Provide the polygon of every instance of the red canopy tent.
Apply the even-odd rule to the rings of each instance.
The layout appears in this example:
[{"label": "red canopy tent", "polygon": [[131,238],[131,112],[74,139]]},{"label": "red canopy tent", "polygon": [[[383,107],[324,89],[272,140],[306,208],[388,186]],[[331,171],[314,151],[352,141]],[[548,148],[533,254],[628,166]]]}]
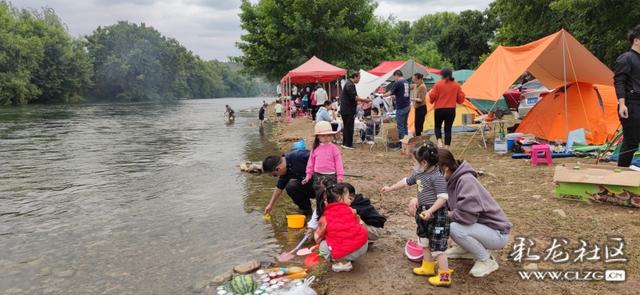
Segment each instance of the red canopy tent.
[{"label": "red canopy tent", "polygon": [[303,64],[287,73],[281,80],[282,83],[298,84],[309,83],[321,83],[334,81],[345,76],[347,72],[346,70],[330,64],[314,56]]}]

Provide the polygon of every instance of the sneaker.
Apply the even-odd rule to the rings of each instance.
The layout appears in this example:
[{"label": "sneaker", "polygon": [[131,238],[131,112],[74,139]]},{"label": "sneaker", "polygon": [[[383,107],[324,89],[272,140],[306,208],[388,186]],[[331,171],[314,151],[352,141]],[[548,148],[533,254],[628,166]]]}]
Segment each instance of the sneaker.
[{"label": "sneaker", "polygon": [[345,262],[338,262],[333,264],[332,267],[332,271],[335,272],[349,272],[351,271],[353,267],[351,262],[349,261]]},{"label": "sneaker", "polygon": [[499,268],[498,264],[493,257],[494,256],[490,256],[490,258],[484,261],[477,260],[470,271],[470,274],[474,277],[484,277],[488,275]]},{"label": "sneaker", "polygon": [[352,147],[350,147],[343,145],[340,146],[344,149],[350,150],[354,150],[354,148]]},{"label": "sneaker", "polygon": [[640,167],[633,165],[632,164],[629,168],[632,170],[640,172]]},{"label": "sneaker", "polygon": [[474,259],[473,255],[463,248],[458,245],[453,245],[452,247],[447,249],[445,252],[448,258],[453,259]]}]

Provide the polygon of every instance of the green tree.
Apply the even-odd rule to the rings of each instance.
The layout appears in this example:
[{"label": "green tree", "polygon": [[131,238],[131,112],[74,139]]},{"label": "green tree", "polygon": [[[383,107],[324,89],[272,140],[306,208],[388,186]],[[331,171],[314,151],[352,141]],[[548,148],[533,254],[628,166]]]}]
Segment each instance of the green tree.
[{"label": "green tree", "polygon": [[436,68],[440,69],[446,67],[453,67],[453,64],[447,59],[438,51],[437,46],[434,41],[428,41],[421,44],[413,44],[410,50],[410,53],[406,55],[406,57],[401,59],[413,59],[417,62],[431,68]]},{"label": "green tree", "polygon": [[0,2],[0,105],[17,104],[25,104],[31,99],[41,94],[41,91],[31,81],[32,74],[37,68],[40,61],[43,57],[43,46],[41,40],[31,34],[27,34],[30,30],[29,25],[20,19],[28,16],[12,8],[5,2]]},{"label": "green tree", "polygon": [[429,41],[437,42],[438,38],[442,35],[446,28],[450,27],[453,23],[457,22],[459,18],[458,14],[451,12],[437,12],[439,13],[430,14],[423,16],[414,22],[411,28],[411,37],[413,41],[418,44],[422,44]]},{"label": "green tree", "polygon": [[524,44],[543,37],[555,32],[564,27],[566,28],[570,22],[576,21],[575,14],[572,18],[568,15],[562,15],[550,8],[550,4],[555,0],[533,0],[529,1],[507,0],[496,0],[490,5],[490,9],[497,17],[501,24],[496,33],[495,42],[502,45],[507,45],[511,46]]},{"label": "green tree", "polygon": [[52,9],[34,10],[16,9],[3,1],[0,5],[0,105],[13,104],[24,104],[32,102],[54,103],[79,101],[86,88],[90,86],[91,67],[86,53],[79,42],[70,37],[65,27]]},{"label": "green tree", "polygon": [[606,64],[613,65],[617,56],[622,52],[628,49],[629,45],[626,39],[626,32],[631,28],[639,23],[640,15],[640,5],[635,1],[611,0],[539,0],[531,1],[497,0],[491,5],[491,9],[497,16],[501,23],[495,38],[495,42],[504,45],[519,45],[527,43],[558,31],[563,28],[572,34]]},{"label": "green tree", "polygon": [[243,0],[240,13],[241,25],[245,32],[237,46],[241,49],[244,55],[238,59],[250,72],[263,75],[272,80],[277,80],[288,71],[314,55],[340,66],[354,69],[371,67],[395,52],[397,47],[391,34],[392,27],[388,22],[375,17],[373,13],[377,5],[372,0],[262,0],[253,5],[249,0]]},{"label": "green tree", "polygon": [[613,66],[618,55],[627,50],[630,46],[626,35],[629,30],[640,23],[640,3],[636,1],[612,0],[557,0],[550,4],[550,8],[555,12],[561,15],[565,15],[578,16],[567,27],[571,33],[605,63]]},{"label": "green tree", "polygon": [[91,84],[92,67],[88,57],[80,42],[71,38],[62,22],[52,9],[43,9],[41,13],[33,12],[29,22],[35,35],[40,39],[43,45],[43,57],[40,61],[38,67],[32,74],[31,81],[40,89],[41,94],[32,101],[42,103],[57,103],[76,102],[82,100],[82,95]]},{"label": "green tree", "polygon": [[476,67],[480,56],[490,51],[489,42],[497,25],[497,23],[488,12],[484,13],[476,10],[467,10],[460,13],[457,20],[454,21],[445,28],[437,38],[436,43],[439,51],[442,56],[451,61],[455,69],[470,69]]}]

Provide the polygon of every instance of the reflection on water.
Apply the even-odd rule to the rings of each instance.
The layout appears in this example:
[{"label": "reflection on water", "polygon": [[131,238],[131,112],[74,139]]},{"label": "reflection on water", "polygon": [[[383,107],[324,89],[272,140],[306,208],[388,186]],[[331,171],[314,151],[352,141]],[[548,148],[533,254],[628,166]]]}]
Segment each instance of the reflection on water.
[{"label": "reflection on water", "polygon": [[[17,108],[0,108],[0,293],[107,294],[181,294],[237,263],[252,258],[268,260],[281,251],[281,243],[294,243],[300,232],[287,232],[284,216],[291,202],[281,202],[271,222],[264,222],[261,212],[271,195],[274,179],[269,176],[243,175],[238,170],[237,164],[245,159],[260,160],[278,149],[268,140],[270,129],[259,134],[257,124],[257,109],[263,98],[184,101],[174,104],[132,104],[57,106],[32,106]],[[224,104],[229,104],[237,110],[235,124],[224,125]],[[237,111],[253,107],[251,112]]]}]

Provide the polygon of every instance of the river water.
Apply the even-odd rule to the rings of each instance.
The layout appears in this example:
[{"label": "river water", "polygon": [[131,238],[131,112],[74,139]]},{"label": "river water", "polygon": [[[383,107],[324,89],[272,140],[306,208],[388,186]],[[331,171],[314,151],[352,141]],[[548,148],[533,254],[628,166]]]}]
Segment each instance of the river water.
[{"label": "river water", "polygon": [[[279,252],[283,244],[292,244],[300,234],[286,231],[283,214],[274,215],[273,221],[267,223],[260,212],[268,200],[275,180],[268,176],[254,176],[240,173],[237,165],[245,159],[259,160],[278,149],[268,140],[270,129],[263,135],[257,127],[257,109],[264,98],[178,101],[169,104],[99,104],[64,106],[32,106],[0,109],[0,294],[181,294],[193,292],[209,279],[238,263],[249,259],[270,260]],[[223,116],[225,103],[236,109],[236,122],[227,126]],[[286,211],[281,205],[277,212]]]}]

